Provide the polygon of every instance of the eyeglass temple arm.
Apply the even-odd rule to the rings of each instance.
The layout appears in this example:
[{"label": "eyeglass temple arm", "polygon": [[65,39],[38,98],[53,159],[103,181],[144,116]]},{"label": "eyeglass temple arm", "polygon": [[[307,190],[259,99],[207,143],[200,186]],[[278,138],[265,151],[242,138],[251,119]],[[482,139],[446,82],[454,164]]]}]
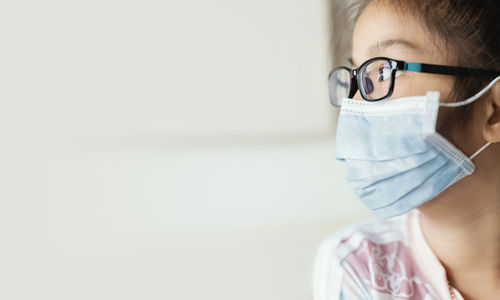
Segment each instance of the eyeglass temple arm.
[{"label": "eyeglass temple arm", "polygon": [[403,71],[407,71],[427,73],[447,75],[466,76],[484,76],[488,77],[493,76],[500,76],[500,71],[496,70],[480,69],[470,68],[451,66],[446,66],[429,64],[419,63],[410,63],[402,61],[398,61],[398,69]]}]

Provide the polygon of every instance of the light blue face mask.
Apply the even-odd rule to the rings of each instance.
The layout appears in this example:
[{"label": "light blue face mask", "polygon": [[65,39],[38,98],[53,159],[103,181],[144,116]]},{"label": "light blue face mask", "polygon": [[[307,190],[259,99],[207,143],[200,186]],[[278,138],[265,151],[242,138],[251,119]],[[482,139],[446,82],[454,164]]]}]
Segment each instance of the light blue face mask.
[{"label": "light blue face mask", "polygon": [[436,131],[436,124],[439,106],[462,106],[473,102],[480,97],[500,79],[500,76],[474,97],[461,102],[449,103],[439,103],[439,92],[429,92],[424,96],[416,96],[372,102],[351,99],[347,98],[343,100],[338,124],[336,140],[336,158],[347,163],[347,182],[362,202],[380,218],[388,218],[404,214],[433,198],[450,186],[474,171],[474,165],[471,160],[487,147],[490,143],[485,145],[469,158]]}]

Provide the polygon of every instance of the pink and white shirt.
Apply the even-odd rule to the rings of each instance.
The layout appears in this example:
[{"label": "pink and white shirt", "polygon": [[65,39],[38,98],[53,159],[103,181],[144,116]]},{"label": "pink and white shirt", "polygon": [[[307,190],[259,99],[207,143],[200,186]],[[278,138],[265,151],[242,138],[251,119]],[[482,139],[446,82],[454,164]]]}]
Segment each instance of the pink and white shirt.
[{"label": "pink and white shirt", "polygon": [[[320,246],[316,256],[314,272],[314,300],[365,300],[411,299],[416,300],[442,300],[463,299],[459,292],[448,284],[446,271],[427,243],[420,228],[418,208],[404,215],[386,220],[375,219],[358,223],[345,228],[325,239]],[[453,299],[451,293],[455,294]]]}]

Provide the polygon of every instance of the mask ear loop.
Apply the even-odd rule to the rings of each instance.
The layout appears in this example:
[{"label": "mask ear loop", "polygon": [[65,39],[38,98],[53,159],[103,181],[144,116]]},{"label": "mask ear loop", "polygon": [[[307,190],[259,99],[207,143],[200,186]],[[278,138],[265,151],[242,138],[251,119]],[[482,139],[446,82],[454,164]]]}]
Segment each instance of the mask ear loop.
[{"label": "mask ear loop", "polygon": [[[478,93],[474,96],[466,100],[460,102],[448,103],[441,103],[438,105],[445,107],[457,107],[467,105],[477,100],[478,99],[488,91],[494,84],[500,80],[500,76],[498,76],[484,88]],[[471,155],[469,159],[471,160],[473,159],[489,146],[491,145],[491,142],[487,142],[485,145],[478,150],[472,155]]]},{"label": "mask ear loop", "polygon": [[491,142],[487,142],[487,143],[473,154],[469,159],[471,160],[473,159],[478,155],[485,149],[490,145],[491,145]]},{"label": "mask ear loop", "polygon": [[475,101],[487,92],[496,82],[500,80],[500,76],[498,76],[487,86],[482,90],[474,96],[466,100],[460,102],[446,103],[441,103],[438,105],[445,107],[457,107],[466,105],[471,103]]}]

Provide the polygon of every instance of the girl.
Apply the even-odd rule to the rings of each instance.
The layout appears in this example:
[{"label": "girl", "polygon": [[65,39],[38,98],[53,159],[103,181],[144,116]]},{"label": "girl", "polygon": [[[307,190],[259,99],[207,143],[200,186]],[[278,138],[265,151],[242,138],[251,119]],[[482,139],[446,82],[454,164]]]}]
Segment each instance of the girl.
[{"label": "girl", "polygon": [[315,300],[362,299],[500,299],[500,27],[500,2],[496,0],[358,0],[353,7],[355,25],[352,36],[351,66],[334,68],[329,78],[331,104],[341,108],[336,141],[336,157],[346,163],[348,183],[356,194],[379,218],[349,226],[327,238],[320,247],[317,255],[314,276]]}]

